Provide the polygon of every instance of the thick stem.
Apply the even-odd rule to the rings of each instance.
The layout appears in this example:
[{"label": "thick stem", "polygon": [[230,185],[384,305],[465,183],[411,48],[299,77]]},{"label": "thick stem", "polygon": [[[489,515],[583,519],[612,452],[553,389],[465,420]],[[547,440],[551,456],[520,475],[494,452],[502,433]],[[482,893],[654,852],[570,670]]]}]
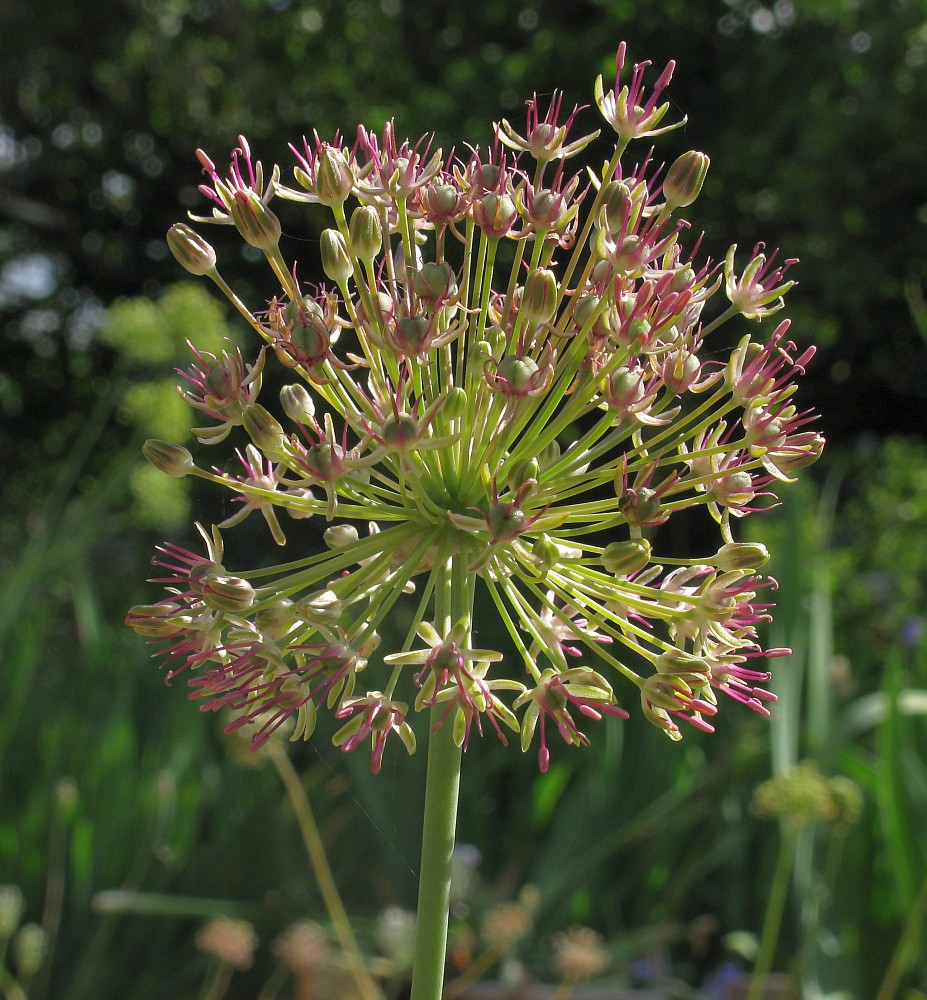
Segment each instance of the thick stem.
[{"label": "thick stem", "polygon": [[[455,842],[458,797],[462,751],[454,742],[452,720],[448,717],[438,726],[447,709],[439,704],[432,709],[426,780],[419,890],[411,1000],[438,1000],[442,997],[448,931],[452,858]],[[451,557],[445,565],[436,593],[436,626],[445,635],[460,618],[470,620],[473,599],[472,582],[467,579],[465,557]]]},{"label": "thick stem", "polygon": [[[439,1000],[442,994],[448,929],[452,854],[455,842],[456,819],[461,757],[461,750],[454,744],[451,724],[445,724],[432,734],[429,741],[416,937],[411,1000]],[[432,711],[440,714],[443,709],[437,708]]]}]

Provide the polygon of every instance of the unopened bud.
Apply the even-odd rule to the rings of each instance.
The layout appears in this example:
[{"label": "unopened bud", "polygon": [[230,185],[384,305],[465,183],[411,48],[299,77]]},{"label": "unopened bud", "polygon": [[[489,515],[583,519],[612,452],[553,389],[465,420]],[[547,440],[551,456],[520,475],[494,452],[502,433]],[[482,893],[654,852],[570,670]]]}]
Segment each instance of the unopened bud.
[{"label": "unopened bud", "polygon": [[268,455],[281,451],[286,439],[284,431],[281,425],[264,407],[257,403],[252,403],[243,408],[242,415],[242,424],[252,441],[258,449]]},{"label": "unopened bud", "polygon": [[537,459],[533,457],[532,458],[516,463],[508,472],[506,476],[506,482],[510,490],[516,494],[523,484],[530,480],[536,481],[539,473],[539,464]]},{"label": "unopened bud", "polygon": [[541,534],[532,547],[532,554],[540,560],[541,567],[546,573],[560,561],[561,555],[560,549],[557,545],[550,537],[545,534]]},{"label": "unopened bud", "polygon": [[618,510],[625,518],[628,524],[637,526],[654,523],[660,513],[660,500],[655,491],[649,488],[641,488],[639,489],[628,489],[619,496],[618,503]]},{"label": "unopened bud", "polygon": [[379,216],[375,208],[370,205],[362,205],[355,209],[351,218],[349,230],[352,250],[359,259],[366,261],[372,260],[380,251],[382,247],[382,228]]},{"label": "unopened bud", "polygon": [[576,300],[573,310],[573,318],[575,325],[581,329],[591,322],[599,307],[601,301],[598,295],[591,294],[587,294]]},{"label": "unopened bud", "polygon": [[216,264],[216,254],[212,246],[189,226],[183,223],[177,223],[170,227],[167,234],[167,242],[171,251],[180,264],[189,272],[195,275],[205,275],[215,270]]},{"label": "unopened bud", "polygon": [[217,576],[207,577],[201,584],[201,594],[206,605],[213,610],[224,612],[241,612],[246,610],[254,603],[255,595],[253,587],[244,579],[232,576]]},{"label": "unopened bud", "polygon": [[661,653],[654,662],[657,673],[664,676],[682,676],[690,680],[698,678],[708,678],[711,673],[711,668],[707,661],[690,653],[674,648]]},{"label": "unopened bud", "polygon": [[318,625],[335,623],[340,619],[343,609],[342,603],[335,592],[330,589],[326,589],[310,594],[298,603],[297,610],[310,624]]},{"label": "unopened bud", "polygon": [[325,144],[321,149],[317,167],[315,193],[320,203],[330,207],[344,203],[353,189],[354,177],[348,159],[343,150]]},{"label": "unopened bud", "polygon": [[339,524],[326,529],[323,535],[323,539],[326,545],[331,549],[338,549],[353,544],[358,541],[359,535],[355,526],[348,524]]},{"label": "unopened bud", "polygon": [[611,236],[620,233],[625,226],[632,210],[633,200],[628,185],[622,181],[611,181],[604,188],[601,195],[601,207],[599,217],[600,226]]},{"label": "unopened bud", "polygon": [[723,572],[743,569],[752,570],[761,568],[769,560],[770,555],[766,547],[760,543],[746,542],[724,544],[717,552],[714,559],[715,565]]},{"label": "unopened bud", "polygon": [[170,442],[153,439],[148,439],[142,447],[143,456],[156,468],[168,475],[177,478],[184,477],[194,470],[195,466],[191,453],[184,447]]},{"label": "unopened bud", "polygon": [[702,188],[710,162],[708,156],[701,152],[689,151],[678,158],[671,166],[664,180],[662,188],[667,207],[671,211],[677,208],[690,206],[696,199]]},{"label": "unopened bud", "polygon": [[329,228],[322,232],[320,244],[320,251],[323,270],[329,279],[339,284],[344,282],[353,275],[354,270],[344,237],[338,230]]},{"label": "unopened bud", "polygon": [[282,230],[280,222],[276,216],[252,190],[237,190],[230,204],[230,214],[235,225],[244,240],[250,245],[265,252],[274,250],[278,245]]},{"label": "unopened bud", "polygon": [[427,301],[432,302],[449,298],[456,294],[458,290],[453,269],[447,261],[426,263],[413,277],[412,283],[415,294]]},{"label": "unopened bud", "polygon": [[282,406],[288,418],[299,424],[308,424],[313,420],[315,412],[314,401],[303,384],[291,384],[283,387],[280,392],[280,398]]},{"label": "unopened bud", "polygon": [[494,324],[485,331],[485,335],[490,347],[492,356],[497,358],[500,357],[506,345],[508,338],[505,330],[497,324]]},{"label": "unopened bud", "polygon": [[447,392],[444,403],[441,409],[442,417],[448,420],[452,420],[461,416],[466,410],[468,398],[465,390],[459,386],[455,386]]},{"label": "unopened bud", "polygon": [[640,539],[632,539],[611,543],[607,545],[602,555],[601,560],[605,570],[617,576],[626,576],[639,571],[649,564],[652,553],[651,543],[645,539]]},{"label": "unopened bud", "polygon": [[152,637],[165,637],[174,635],[178,632],[180,627],[175,617],[183,613],[180,605],[172,602],[165,602],[152,605],[137,605],[130,609],[125,620],[125,624],[132,628],[137,634]]},{"label": "unopened bud", "polygon": [[551,319],[556,309],[558,297],[558,283],[553,270],[542,268],[531,273],[525,283],[519,311],[534,323],[544,323]]},{"label": "unopened bud", "polygon": [[290,631],[297,620],[296,609],[294,602],[286,598],[281,598],[274,603],[256,612],[254,616],[254,624],[260,632],[274,640],[278,640],[282,638]]}]

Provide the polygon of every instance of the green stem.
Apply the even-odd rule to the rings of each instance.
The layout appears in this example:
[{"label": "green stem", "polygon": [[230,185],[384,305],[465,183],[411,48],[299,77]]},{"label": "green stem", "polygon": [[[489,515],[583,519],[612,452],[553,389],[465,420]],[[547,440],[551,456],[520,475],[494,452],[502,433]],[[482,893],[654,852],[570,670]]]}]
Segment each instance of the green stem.
[{"label": "green stem", "polygon": [[[439,704],[432,709],[427,765],[418,904],[412,986],[410,1000],[440,1000],[443,989],[449,915],[452,858],[455,842],[458,797],[462,752],[453,740],[453,726],[450,717],[438,726],[447,709]],[[467,579],[465,557],[450,558],[446,562],[435,594],[436,626],[444,635],[461,617],[470,620],[473,600],[472,582]]]},{"label": "green stem", "polygon": [[[448,929],[452,854],[454,849],[461,756],[461,750],[453,741],[452,727],[449,722],[430,735],[429,741],[416,936],[411,1000],[439,1000],[442,994]],[[445,708],[438,706],[432,712],[432,725],[440,718]]]},{"label": "green stem", "polygon": [[232,966],[221,961],[213,977],[204,983],[203,989],[201,993],[201,1000],[222,1000],[226,993],[232,977],[233,971]]},{"label": "green stem", "polygon": [[773,962],[787,896],[798,832],[798,827],[787,825],[784,829],[776,862],[757,956],[750,984],[747,1000],[760,1000]]},{"label": "green stem", "polygon": [[310,862],[327,912],[362,1000],[382,1000],[381,993],[367,970],[364,960],[350,926],[350,922],[337,890],[336,884],[328,863],[324,847],[309,801],[302,784],[289,758],[281,748],[274,746],[268,753],[284,785],[293,808]]},{"label": "green stem", "polygon": [[876,1000],[894,1000],[904,974],[913,966],[913,959],[917,952],[917,942],[922,933],[925,916],[927,912],[927,876],[921,884],[918,896],[907,920],[886,972]]}]

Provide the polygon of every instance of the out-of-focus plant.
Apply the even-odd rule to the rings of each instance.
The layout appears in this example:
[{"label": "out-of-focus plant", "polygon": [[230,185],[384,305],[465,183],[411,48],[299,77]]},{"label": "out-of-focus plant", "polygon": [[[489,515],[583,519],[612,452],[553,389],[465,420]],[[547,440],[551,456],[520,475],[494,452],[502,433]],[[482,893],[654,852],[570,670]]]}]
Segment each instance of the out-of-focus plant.
[{"label": "out-of-focus plant", "polygon": [[[175,378],[161,374],[164,368],[184,364],[189,354],[189,344],[195,342],[203,353],[221,352],[228,345],[231,333],[218,302],[200,286],[187,282],[167,287],[156,301],[148,297],[120,299],[109,308],[99,332],[100,339],[117,351],[114,392],[119,393],[118,418],[132,430],[137,439],[164,437],[183,442],[192,440],[193,421],[190,408],[179,394]],[[163,529],[179,527],[189,516],[188,483],[159,475],[148,463],[140,462],[128,476],[133,520],[142,527]]]},{"label": "out-of-focus plant", "polygon": [[816,896],[832,893],[845,840],[850,829],[859,819],[862,807],[862,796],[853,782],[843,776],[825,777],[813,762],[802,762],[793,768],[762,783],[755,791],[753,805],[755,813],[763,818],[778,820],[780,824],[780,845],[770,887],[762,931],[747,1000],[760,1000],[775,957],[800,833],[816,824],[825,824],[828,832],[824,873],[821,885],[812,888]]},{"label": "out-of-focus plant", "polygon": [[802,994],[814,998],[838,987],[859,996],[892,996],[908,976],[923,984],[922,921],[927,858],[919,831],[927,820],[926,776],[923,765],[927,695],[927,646],[921,625],[927,558],[922,546],[911,542],[922,534],[921,492],[927,461],[923,446],[911,439],[890,439],[838,457],[819,496],[807,482],[790,496],[780,513],[766,524],[774,553],[770,568],[781,584],[784,596],[772,632],[774,641],[795,647],[792,673],[776,675],[777,710],[772,721],[774,770],[783,778],[801,758],[812,757],[825,773],[840,773],[855,782],[866,803],[859,821],[843,844],[843,877],[835,882],[815,826],[807,823],[795,836],[791,939],[799,942],[793,967],[802,981]]}]

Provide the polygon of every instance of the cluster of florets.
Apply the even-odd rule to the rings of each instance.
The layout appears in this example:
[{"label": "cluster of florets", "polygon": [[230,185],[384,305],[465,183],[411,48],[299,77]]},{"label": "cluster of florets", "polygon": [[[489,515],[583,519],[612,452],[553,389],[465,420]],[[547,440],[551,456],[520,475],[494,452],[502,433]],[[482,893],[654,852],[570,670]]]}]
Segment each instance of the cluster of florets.
[{"label": "cluster of florets", "polygon": [[[230,489],[242,507],[204,535],[202,554],[165,544],[155,559],[170,595],[160,603],[133,608],[127,621],[140,633],[162,641],[170,677],[189,670],[191,693],[206,709],[232,712],[230,728],[251,727],[255,747],[292,717],[295,738],[310,736],[322,705],[341,722],[333,741],[348,750],[370,739],[376,770],[391,732],[414,749],[409,707],[431,713],[432,726],[450,724],[459,746],[488,724],[500,738],[519,731],[523,749],[539,734],[541,768],[547,768],[549,723],[568,745],[588,743],[580,724],[606,715],[626,717],[605,674],[614,670],[637,686],[645,716],[677,740],[680,720],[710,731],[720,692],[765,713],[767,674],[757,628],[768,616],[763,545],[734,541],[732,522],[774,502],[772,488],[818,457],[824,442],[794,403],[795,380],[814,350],[797,353],[785,320],[766,333],[764,321],[783,306],[789,265],[757,246],[739,271],[734,247],[716,265],[685,245],[687,224],[675,214],[697,198],[709,166],[705,154],[688,151],[666,169],[623,162],[628,143],[680,125],[663,125],[671,63],[647,95],[644,62],[622,86],[623,44],[612,89],[597,81],[596,103],[616,138],[612,155],[600,170],[569,172],[565,162],[597,139],[599,131],[570,139],[580,108],[562,120],[559,93],[546,110],[532,97],[523,134],[503,120],[492,149],[446,158],[429,141],[399,142],[390,123],[378,135],[359,127],[355,141],[306,139],[293,149],[295,186],[285,185],[276,166],[268,179],[241,137],[226,177],[199,151],[214,215],[197,221],[231,225],[266,257],[281,287],[260,311],[247,307],[219,274],[214,249],[185,223],[172,226],[167,241],[182,265],[219,285],[261,340],[256,360],[247,364],[233,345],[219,357],[197,352],[181,394],[209,422],[195,431],[201,444],[218,444],[234,429],[246,436],[233,471],[200,468],[182,446],[151,441],[146,456],[169,475],[196,475]],[[233,572],[224,565],[221,531],[259,510],[277,544],[287,541],[279,515],[324,519],[321,550],[272,569]],[[327,205],[334,223],[321,234],[320,258],[328,284],[308,285],[284,256],[273,199]],[[702,559],[657,558],[647,535],[682,510],[704,506],[720,527],[719,548]],[[513,650],[473,648],[473,608],[476,601],[499,616]],[[413,626],[394,650],[381,650],[380,630],[402,600],[411,602]],[[276,406],[260,399],[264,366],[275,358],[292,377]],[[750,320],[733,350],[714,335],[722,323]]]}]

